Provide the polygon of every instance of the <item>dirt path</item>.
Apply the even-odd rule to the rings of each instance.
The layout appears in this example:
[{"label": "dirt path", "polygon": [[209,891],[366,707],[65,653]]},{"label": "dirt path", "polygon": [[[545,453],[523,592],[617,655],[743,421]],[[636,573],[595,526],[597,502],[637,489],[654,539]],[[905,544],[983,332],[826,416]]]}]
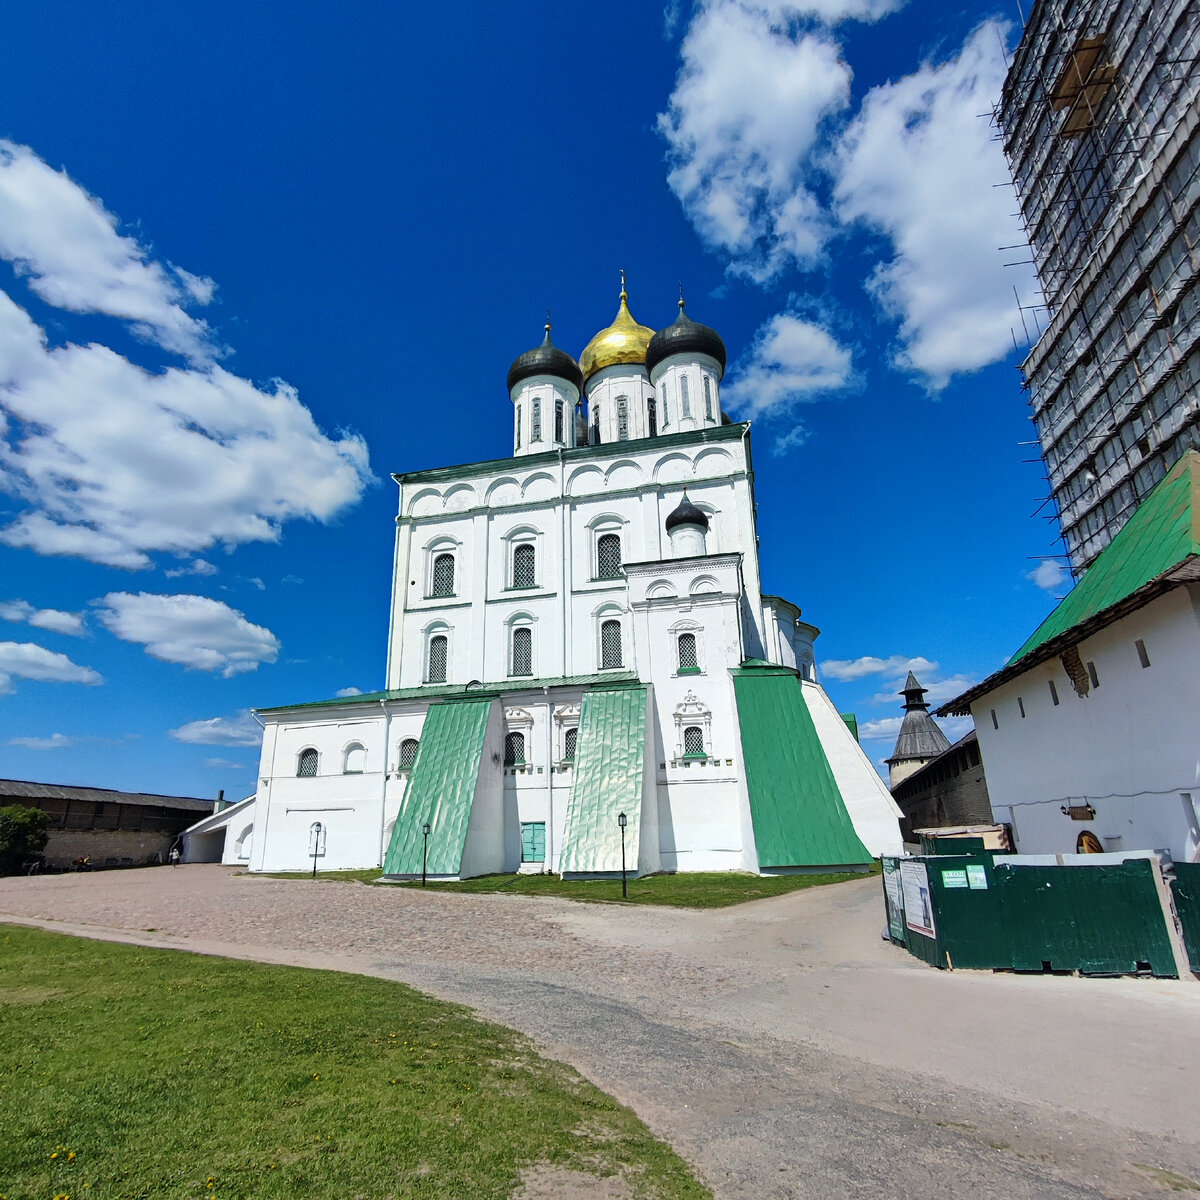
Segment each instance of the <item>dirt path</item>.
[{"label": "dirt path", "polygon": [[728,910],[702,912],[255,878],[212,865],[0,881],[0,916],[83,934],[234,956],[370,973],[400,979],[516,1027],[628,1104],[682,1152],[722,1197],[931,1196],[946,1193],[1012,1197],[1159,1196],[1200,1178],[1200,984],[1139,980],[1086,980],[934,971],[879,939],[882,912],[877,879],[797,893]]}]

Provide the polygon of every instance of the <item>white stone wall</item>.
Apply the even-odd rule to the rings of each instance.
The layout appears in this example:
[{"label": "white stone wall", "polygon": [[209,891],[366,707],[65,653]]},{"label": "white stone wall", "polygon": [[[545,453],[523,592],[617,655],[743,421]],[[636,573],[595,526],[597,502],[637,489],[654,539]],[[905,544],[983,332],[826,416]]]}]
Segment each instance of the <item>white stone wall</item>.
[{"label": "white stone wall", "polygon": [[[1197,750],[1200,721],[1200,692],[1194,666],[1200,659],[1200,621],[1197,616],[1196,587],[1180,586],[1079,644],[1081,660],[1094,665],[1100,685],[1078,697],[1058,658],[1039,664],[976,701],[972,709],[995,819],[1012,823],[1019,853],[1074,852],[1079,832],[1090,828],[1110,850],[1167,849],[1178,859],[1200,862],[1200,754]],[[1086,822],[1072,821],[1060,807],[1087,803],[1095,809],[1096,817]],[[1143,642],[1151,665],[1142,668],[1135,642]],[[1053,683],[1060,703],[1054,705],[1049,684]]]}]

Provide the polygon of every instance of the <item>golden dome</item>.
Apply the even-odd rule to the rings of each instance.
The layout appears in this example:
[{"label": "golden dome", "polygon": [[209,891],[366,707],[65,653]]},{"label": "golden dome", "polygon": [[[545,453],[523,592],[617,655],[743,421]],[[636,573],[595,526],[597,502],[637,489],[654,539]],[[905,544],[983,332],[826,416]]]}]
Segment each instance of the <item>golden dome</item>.
[{"label": "golden dome", "polygon": [[612,324],[595,335],[588,344],[579,358],[579,364],[585,381],[603,368],[618,364],[645,364],[647,349],[655,331],[639,324],[631,315],[627,302],[627,295],[623,280],[618,312]]}]

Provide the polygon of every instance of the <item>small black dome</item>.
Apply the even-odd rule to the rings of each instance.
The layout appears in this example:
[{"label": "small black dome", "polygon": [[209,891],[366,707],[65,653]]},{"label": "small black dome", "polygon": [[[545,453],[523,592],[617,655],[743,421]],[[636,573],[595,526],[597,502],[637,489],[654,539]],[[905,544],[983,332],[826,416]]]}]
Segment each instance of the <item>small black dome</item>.
[{"label": "small black dome", "polygon": [[686,353],[702,353],[716,360],[722,377],[728,360],[723,340],[712,328],[692,321],[686,314],[682,298],[679,303],[679,315],[673,324],[657,332],[651,340],[646,353],[646,369],[651,373],[657,365],[670,356]]},{"label": "small black dome", "polygon": [[550,327],[547,323],[544,341],[541,345],[520,355],[512,364],[508,372],[507,385],[510,392],[516,384],[525,379],[538,375],[550,375],[570,382],[578,390],[582,389],[583,378],[579,365],[571,355],[555,346],[551,340]]},{"label": "small black dome", "polygon": [[709,520],[706,514],[690,502],[685,489],[681,502],[667,517],[665,521],[665,529],[669,533],[675,528],[682,525],[695,525],[707,529],[709,525]]}]

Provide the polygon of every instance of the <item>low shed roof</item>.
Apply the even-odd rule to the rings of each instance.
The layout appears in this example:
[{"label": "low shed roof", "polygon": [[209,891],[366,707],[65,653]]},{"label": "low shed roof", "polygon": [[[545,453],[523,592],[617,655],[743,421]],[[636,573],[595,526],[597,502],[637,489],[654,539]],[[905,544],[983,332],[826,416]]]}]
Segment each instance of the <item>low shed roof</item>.
[{"label": "low shed roof", "polygon": [[128,792],[80,786],[51,784],[11,780],[0,780],[0,806],[9,801],[30,801],[34,807],[39,801],[52,800],[85,801],[95,803],[112,803],[174,809],[192,812],[211,812],[215,802],[211,799]]}]

